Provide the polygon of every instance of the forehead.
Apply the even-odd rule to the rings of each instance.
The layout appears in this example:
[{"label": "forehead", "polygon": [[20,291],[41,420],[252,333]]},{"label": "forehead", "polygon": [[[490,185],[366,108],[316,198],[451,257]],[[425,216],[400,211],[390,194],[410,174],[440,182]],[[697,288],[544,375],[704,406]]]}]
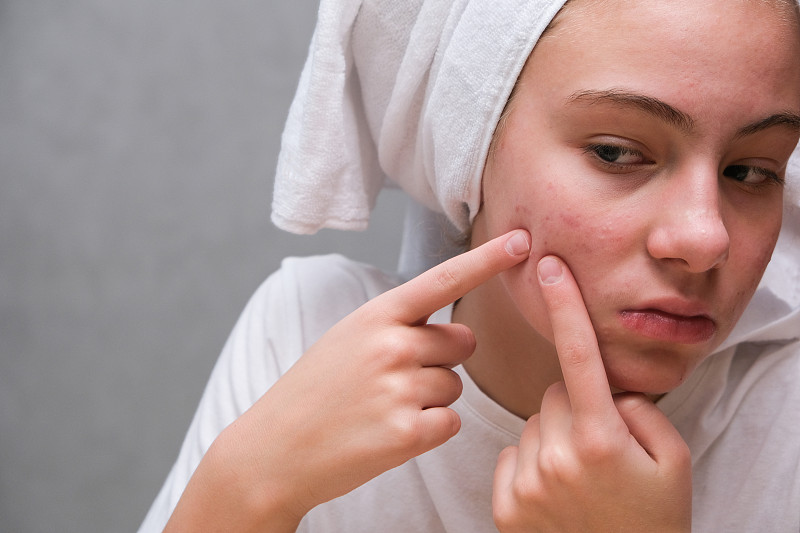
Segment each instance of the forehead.
[{"label": "forehead", "polygon": [[703,98],[708,102],[720,99],[757,106],[782,105],[795,112],[800,111],[800,30],[794,4],[783,0],[668,0],[658,2],[626,0],[572,0],[565,6],[534,50],[533,56],[539,64],[551,69],[547,77],[557,84],[586,79],[594,84],[613,86],[642,84],[641,89],[656,88],[659,95],[677,103],[690,92],[693,99]]},{"label": "forehead", "polygon": [[[645,0],[568,0],[553,20],[545,33],[543,40],[559,34],[577,42],[597,31],[605,32],[605,38],[612,42],[629,42],[644,50],[663,49],[664,42],[653,37],[672,37],[684,42],[690,34],[701,51],[704,44],[756,32],[767,31],[769,39],[800,39],[800,7],[795,0],[663,0],[656,2]],[[641,32],[652,37],[644,41],[635,41],[634,35]]]},{"label": "forehead", "polygon": [[[643,5],[647,5],[647,1],[637,0],[567,0],[552,21],[548,30],[553,29],[574,12],[581,12],[585,15],[594,16],[604,12],[612,12],[616,9],[629,9]],[[779,16],[782,22],[788,26],[796,25],[800,19],[800,3],[796,0],[726,0],[726,7],[742,8],[749,4],[770,9]],[[681,2],[666,0],[658,3],[662,7],[673,12],[683,12]],[[705,2],[708,6],[714,2],[710,0]],[[653,1],[650,5],[656,5]]]}]

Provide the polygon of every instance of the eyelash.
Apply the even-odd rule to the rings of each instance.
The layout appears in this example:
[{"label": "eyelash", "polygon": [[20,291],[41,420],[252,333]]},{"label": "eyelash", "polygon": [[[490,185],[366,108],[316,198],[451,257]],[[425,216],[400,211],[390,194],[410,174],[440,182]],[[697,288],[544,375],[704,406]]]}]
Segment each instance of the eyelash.
[{"label": "eyelash", "polygon": [[[633,169],[638,166],[648,163],[643,153],[637,150],[623,146],[607,143],[594,143],[586,146],[582,151],[591,156],[601,164],[616,171],[621,172]],[[776,173],[765,168],[746,165],[730,165],[723,169],[723,175],[745,185],[758,186],[763,185],[763,182],[752,184],[729,174],[726,172],[735,169],[747,169],[752,172],[769,180],[773,183],[783,186],[786,181]],[[620,155],[636,156],[642,159],[644,163],[628,164],[624,164],[618,163],[604,159],[600,154],[601,151],[610,149],[620,151]]]},{"label": "eyelash", "polygon": [[[638,150],[609,143],[594,143],[586,146],[582,151],[591,156],[601,164],[611,169],[621,172],[632,169],[638,166],[649,163],[646,159],[643,153]],[[600,152],[608,149],[620,151],[620,156],[634,156],[641,159],[643,163],[625,164],[606,160],[600,154]]]},{"label": "eyelash", "polygon": [[[776,184],[783,186],[785,183],[785,179],[780,176],[776,173],[765,168],[745,165],[730,165],[723,170],[723,175],[732,179],[738,182],[747,184],[748,183],[728,174],[725,172],[734,169],[748,169],[756,174],[765,178]],[[762,183],[751,184],[755,186],[763,185],[763,181]]]}]

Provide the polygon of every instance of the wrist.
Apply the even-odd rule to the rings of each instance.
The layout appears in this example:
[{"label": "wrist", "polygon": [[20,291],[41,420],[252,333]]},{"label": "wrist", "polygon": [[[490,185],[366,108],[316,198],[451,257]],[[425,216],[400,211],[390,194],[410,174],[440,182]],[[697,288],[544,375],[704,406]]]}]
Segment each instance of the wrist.
[{"label": "wrist", "polygon": [[[263,450],[259,459],[247,453],[248,446],[242,444],[247,441],[234,434],[236,426],[226,429],[211,446],[203,460],[213,473],[213,484],[215,493],[227,501],[231,508],[238,509],[239,516],[248,517],[247,522],[253,525],[256,531],[292,532],[296,530],[301,520],[308,510],[301,506],[290,479],[274,470],[264,463]],[[260,438],[250,442],[263,442]]]},{"label": "wrist", "polygon": [[271,478],[242,452],[235,444],[238,439],[226,429],[211,445],[192,476],[165,529],[165,533],[204,531],[267,531],[281,533],[290,533],[296,530],[305,512],[298,510],[289,485],[286,480]]}]

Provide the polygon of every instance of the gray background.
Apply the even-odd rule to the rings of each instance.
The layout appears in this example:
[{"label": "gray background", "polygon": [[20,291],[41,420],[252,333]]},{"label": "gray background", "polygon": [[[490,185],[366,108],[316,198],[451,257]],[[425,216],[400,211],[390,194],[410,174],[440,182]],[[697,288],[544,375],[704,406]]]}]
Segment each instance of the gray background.
[{"label": "gray background", "polygon": [[271,185],[281,130],[313,28],[317,0],[255,0],[0,0],[0,529],[5,532],[134,532],[168,472],[218,352],[249,295],[285,256],[336,250],[388,268],[395,265],[403,199],[394,192],[379,203],[380,223],[362,235],[326,232],[314,237],[297,237],[277,231],[268,221]]}]

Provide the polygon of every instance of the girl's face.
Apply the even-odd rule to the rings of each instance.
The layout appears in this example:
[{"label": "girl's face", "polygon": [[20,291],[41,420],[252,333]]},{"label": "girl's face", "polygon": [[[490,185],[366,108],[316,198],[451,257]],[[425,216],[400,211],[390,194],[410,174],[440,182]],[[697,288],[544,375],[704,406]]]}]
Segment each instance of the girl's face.
[{"label": "girl's face", "polygon": [[484,205],[474,224],[475,239],[482,240],[521,226],[533,235],[531,260],[501,276],[511,302],[535,333],[551,342],[552,334],[538,288],[536,266],[540,257],[552,253],[566,260],[576,278],[593,322],[612,387],[658,394],[676,387],[730,332],[751,297],[770,258],[781,225],[784,168],[800,133],[800,31],[791,9],[783,3],[752,0],[730,0],[653,2],[609,0],[573,4],[537,45],[521,78],[508,116],[484,171]]}]

